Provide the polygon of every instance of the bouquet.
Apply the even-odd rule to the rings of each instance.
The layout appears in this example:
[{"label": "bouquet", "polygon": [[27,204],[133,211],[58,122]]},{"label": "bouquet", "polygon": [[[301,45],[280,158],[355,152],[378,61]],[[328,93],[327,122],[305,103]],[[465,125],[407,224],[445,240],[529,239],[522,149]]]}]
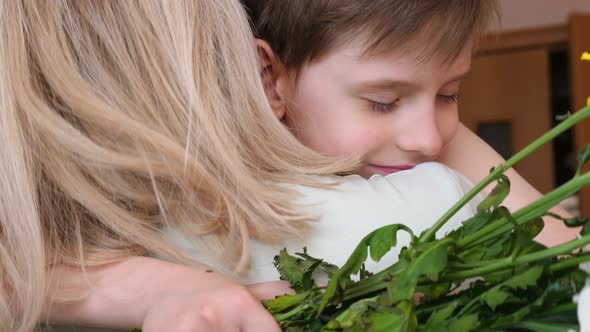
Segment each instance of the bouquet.
[{"label": "bouquet", "polygon": [[[590,285],[584,288],[589,273],[579,266],[590,261],[590,254],[583,250],[590,242],[590,219],[580,218],[564,219],[546,211],[590,183],[590,172],[583,172],[583,167],[590,158],[590,144],[579,153],[577,171],[572,179],[535,202],[513,213],[501,204],[510,191],[510,183],[504,172],[531,153],[580,121],[590,115],[590,105],[572,115],[568,115],[560,124],[504,163],[492,169],[487,177],[478,184],[432,226],[421,234],[414,234],[410,228],[402,224],[392,224],[373,231],[361,241],[343,266],[339,267],[312,256],[304,250],[293,255],[283,249],[275,258],[275,265],[284,280],[289,281],[295,293],[264,302],[265,306],[285,331],[555,331],[578,331],[590,331]],[[579,238],[549,249],[533,240],[544,227],[543,216],[555,217],[569,227],[581,227]],[[495,189],[478,205],[478,213],[457,229],[438,240],[434,235],[456,212],[485,187],[496,181]],[[398,232],[408,232],[412,239],[409,245],[401,249],[398,262],[381,271],[366,271],[364,263],[368,258],[378,261],[392,248],[396,246]],[[313,278],[319,273],[327,275],[329,281],[326,287],[319,287]],[[581,58],[590,60],[590,54],[586,53]],[[577,293],[577,305],[574,299]]]}]

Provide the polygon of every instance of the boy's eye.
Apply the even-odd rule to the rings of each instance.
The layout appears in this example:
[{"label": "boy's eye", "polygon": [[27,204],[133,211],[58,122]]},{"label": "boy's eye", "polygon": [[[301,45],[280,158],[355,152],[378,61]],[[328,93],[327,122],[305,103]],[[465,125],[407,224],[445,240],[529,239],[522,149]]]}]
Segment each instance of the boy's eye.
[{"label": "boy's eye", "polygon": [[459,94],[457,92],[456,94],[450,95],[439,95],[439,98],[445,103],[449,104],[453,104],[457,103],[459,98]]},{"label": "boy's eye", "polygon": [[400,100],[399,98],[394,101],[390,103],[385,103],[372,100],[369,100],[372,106],[373,110],[379,112],[383,113],[387,113],[392,112],[398,105]]}]

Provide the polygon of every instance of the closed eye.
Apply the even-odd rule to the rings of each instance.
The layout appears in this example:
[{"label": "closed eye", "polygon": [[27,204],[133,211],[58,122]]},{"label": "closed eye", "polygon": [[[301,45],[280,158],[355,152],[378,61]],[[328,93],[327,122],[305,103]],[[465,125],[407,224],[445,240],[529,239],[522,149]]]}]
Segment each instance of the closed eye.
[{"label": "closed eye", "polygon": [[459,98],[459,94],[457,93],[458,94],[448,95],[439,95],[439,99],[440,97],[442,101],[448,104],[452,104],[457,103]]},{"label": "closed eye", "polygon": [[373,110],[382,113],[389,113],[395,110],[399,103],[400,99],[399,98],[394,101],[390,103],[384,103],[372,100],[368,100],[370,103]]}]

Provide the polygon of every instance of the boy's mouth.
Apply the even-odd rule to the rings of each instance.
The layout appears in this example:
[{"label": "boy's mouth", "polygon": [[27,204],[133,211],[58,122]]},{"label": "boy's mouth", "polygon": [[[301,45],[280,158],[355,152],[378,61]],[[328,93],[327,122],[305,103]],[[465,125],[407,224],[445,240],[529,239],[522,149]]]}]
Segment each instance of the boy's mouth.
[{"label": "boy's mouth", "polygon": [[416,165],[394,165],[396,166],[382,165],[368,164],[367,166],[378,174],[382,175],[386,175],[406,170],[411,169]]}]

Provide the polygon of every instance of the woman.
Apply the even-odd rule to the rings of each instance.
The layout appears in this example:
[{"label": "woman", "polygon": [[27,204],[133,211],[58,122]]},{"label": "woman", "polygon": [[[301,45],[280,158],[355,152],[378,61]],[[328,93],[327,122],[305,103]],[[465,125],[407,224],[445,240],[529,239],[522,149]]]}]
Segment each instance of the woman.
[{"label": "woman", "polygon": [[[187,306],[160,294],[147,300],[128,289],[155,270],[170,269],[166,277],[147,280],[142,289],[175,283],[195,293],[203,291],[230,294],[223,302],[258,302],[245,288],[230,279],[138,256],[154,254],[186,262],[190,259],[161,236],[160,226],[171,223],[198,235],[206,234],[208,249],[222,253],[233,268],[239,271],[248,266],[248,238],[277,242],[300,232],[302,221],[306,220],[290,202],[294,192],[276,183],[313,182],[304,177],[350,170],[352,162],[336,162],[306,149],[272,117],[259,81],[251,33],[240,3],[231,0],[129,1],[21,1],[0,1],[0,138],[0,170],[2,239],[0,243],[1,273],[5,287],[0,290],[0,331],[30,331],[41,316],[52,322],[103,324],[124,327],[141,326],[158,330],[157,315],[150,311],[159,301]],[[253,313],[219,303],[219,311],[237,318],[219,323],[245,327],[244,318],[255,317],[271,328],[277,327],[259,304]],[[121,293],[121,303],[108,302],[106,292],[96,291],[115,277],[130,294]],[[126,285],[121,276],[137,277]],[[86,276],[95,287],[85,287]],[[210,286],[195,289],[194,283]],[[145,274],[136,267],[141,261]]]}]

